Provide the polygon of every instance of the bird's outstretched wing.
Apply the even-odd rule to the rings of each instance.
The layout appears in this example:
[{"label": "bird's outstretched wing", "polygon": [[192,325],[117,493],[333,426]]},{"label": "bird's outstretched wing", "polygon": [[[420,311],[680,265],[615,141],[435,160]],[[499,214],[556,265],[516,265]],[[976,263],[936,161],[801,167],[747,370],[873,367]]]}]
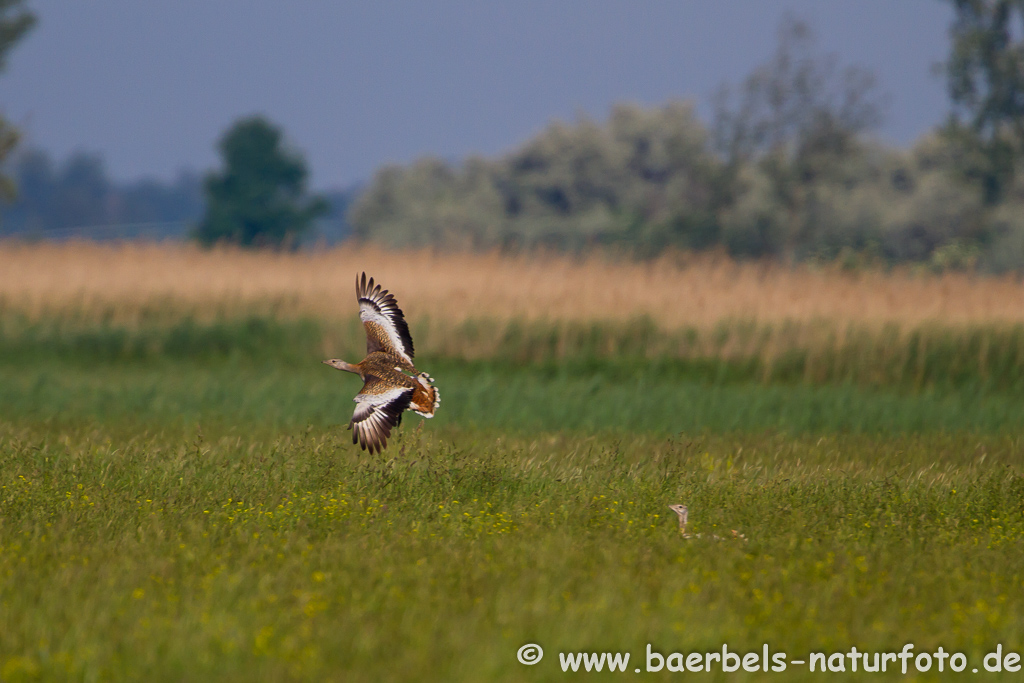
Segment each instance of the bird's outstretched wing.
[{"label": "bird's outstretched wing", "polygon": [[390,386],[372,375],[366,381],[361,391],[354,399],[357,404],[349,426],[353,431],[353,444],[359,443],[364,450],[368,450],[371,454],[383,451],[392,428],[400,423],[402,414],[409,406],[412,398],[413,387],[398,387]]},{"label": "bird's outstretched wing", "polygon": [[364,325],[367,337],[367,354],[380,351],[394,355],[413,365],[414,348],[408,326],[394,296],[374,283],[373,277],[368,280],[365,271],[356,281],[356,291],[360,309],[360,317]]}]

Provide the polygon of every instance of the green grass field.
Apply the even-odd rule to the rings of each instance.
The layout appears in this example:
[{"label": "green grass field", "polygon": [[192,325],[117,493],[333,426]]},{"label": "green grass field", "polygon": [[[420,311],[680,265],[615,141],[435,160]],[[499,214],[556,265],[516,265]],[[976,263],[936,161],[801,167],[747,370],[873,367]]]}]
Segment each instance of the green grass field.
[{"label": "green grass field", "polygon": [[[1012,381],[993,381],[962,359],[934,360],[964,369],[956,382],[865,382],[843,375],[766,374],[752,361],[613,353],[573,360],[507,348],[502,355],[466,362],[439,352],[422,358],[444,394],[437,419],[425,422],[411,413],[382,458],[359,453],[345,428],[359,380],[321,365],[324,332],[311,323],[247,322],[134,329],[0,325],[0,680],[282,681],[540,681],[562,679],[559,652],[630,652],[628,673],[587,673],[595,679],[639,676],[648,643],[658,652],[759,651],[764,643],[796,660],[813,652],[897,652],[908,642],[919,652],[963,652],[984,680],[1021,675],[985,673],[981,658],[991,650],[1024,652],[1024,478],[1022,474],[1024,396]],[[822,679],[795,664],[782,673],[701,673],[707,679]],[[516,651],[525,643],[541,643],[546,657],[532,668],[516,662]],[[668,504],[688,504],[693,538],[682,539]],[[358,354],[343,333],[337,355]],[[664,671],[638,677],[655,680],[688,675]],[[535,343],[510,334],[507,345]]]}]

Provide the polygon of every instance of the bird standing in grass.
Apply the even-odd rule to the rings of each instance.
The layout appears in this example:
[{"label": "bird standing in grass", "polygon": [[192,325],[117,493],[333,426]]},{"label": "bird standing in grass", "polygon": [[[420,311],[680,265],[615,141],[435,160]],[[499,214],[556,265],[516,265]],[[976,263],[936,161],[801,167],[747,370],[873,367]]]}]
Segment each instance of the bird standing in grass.
[{"label": "bird standing in grass", "polygon": [[688,507],[680,504],[669,505],[669,509],[673,510],[678,515],[679,528],[680,534],[685,538],[690,538],[690,535],[686,531],[688,520]]},{"label": "bird standing in grass", "polygon": [[365,384],[354,400],[357,404],[348,428],[353,429],[353,442],[372,453],[383,451],[392,428],[400,424],[403,412],[411,409],[426,418],[431,418],[440,404],[440,393],[427,373],[417,371],[413,363],[414,349],[408,326],[394,296],[366,277],[365,271],[356,281],[356,294],[367,339],[367,356],[359,363],[351,364],[339,359],[324,360],[323,363],[338,369],[358,374]]},{"label": "bird standing in grass", "polygon": [[[680,535],[685,539],[696,538],[700,538],[701,534],[692,535],[687,532],[688,518],[688,506],[679,504],[667,506],[676,513],[678,517]],[[747,542],[746,536],[736,530],[731,530],[732,538]],[[710,538],[717,540],[727,540],[713,533]]]}]

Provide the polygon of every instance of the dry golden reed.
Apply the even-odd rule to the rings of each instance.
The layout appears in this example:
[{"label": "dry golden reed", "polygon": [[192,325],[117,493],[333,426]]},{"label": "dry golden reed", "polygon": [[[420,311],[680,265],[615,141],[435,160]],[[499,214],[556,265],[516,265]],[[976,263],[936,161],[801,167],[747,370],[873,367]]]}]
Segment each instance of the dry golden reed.
[{"label": "dry golden reed", "polygon": [[1012,323],[1024,321],[1024,286],[1015,278],[978,277],[966,274],[923,275],[904,272],[856,272],[735,262],[726,259],[669,257],[649,262],[616,261],[598,256],[580,259],[544,255],[448,254],[427,251],[391,252],[369,247],[347,247],[289,254],[223,249],[207,251],[188,245],[0,242],[0,300],[5,308],[35,317],[58,313],[129,320],[166,309],[198,315],[238,312],[271,312],[278,315],[347,318],[354,314],[353,281],[364,270],[397,295],[402,306],[419,317],[452,321],[483,318],[561,321],[620,321],[647,315],[662,329],[709,328],[724,320],[744,320],[758,323],[828,321],[873,325],[895,322],[904,328],[923,324]]}]

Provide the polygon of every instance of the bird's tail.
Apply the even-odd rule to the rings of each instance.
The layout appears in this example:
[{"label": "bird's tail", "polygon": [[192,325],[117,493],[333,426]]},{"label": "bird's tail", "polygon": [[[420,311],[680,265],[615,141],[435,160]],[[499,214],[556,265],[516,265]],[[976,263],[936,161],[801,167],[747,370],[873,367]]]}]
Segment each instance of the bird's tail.
[{"label": "bird's tail", "polygon": [[416,377],[419,386],[414,391],[410,408],[420,415],[426,418],[432,418],[440,404],[440,392],[433,384],[434,380],[427,373],[423,372]]}]

